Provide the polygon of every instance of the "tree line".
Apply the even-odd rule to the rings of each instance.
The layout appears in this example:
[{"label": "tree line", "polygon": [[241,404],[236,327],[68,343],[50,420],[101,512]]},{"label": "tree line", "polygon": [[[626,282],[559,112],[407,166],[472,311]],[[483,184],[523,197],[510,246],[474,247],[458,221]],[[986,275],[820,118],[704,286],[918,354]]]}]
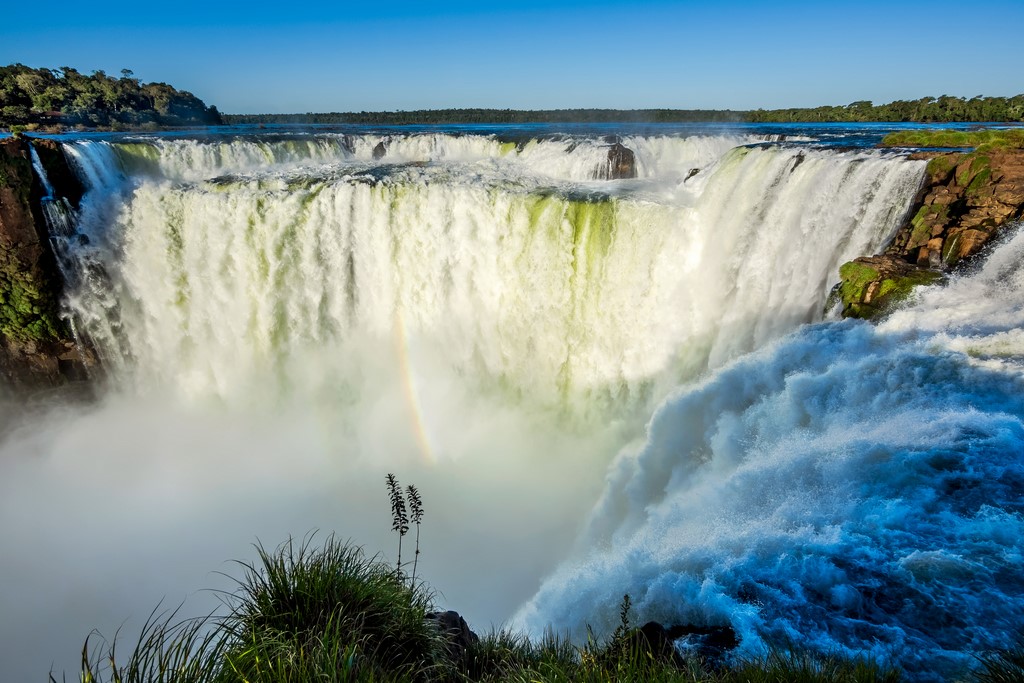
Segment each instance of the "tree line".
[{"label": "tree line", "polygon": [[651,123],[700,122],[741,122],[743,112],[724,110],[687,110],[655,109],[633,110],[600,109],[517,110],[511,109],[451,108],[445,109],[401,111],[308,113],[302,114],[268,114],[224,115],[225,122],[231,124],[281,124],[285,123],[314,124],[406,125],[427,124],[513,124],[536,123],[615,123],[628,122]]},{"label": "tree line", "polygon": [[122,69],[120,78],[112,77],[100,69],[87,75],[67,66],[56,69],[34,68],[19,64],[0,67],[0,127],[51,125],[121,128],[203,125],[220,124],[222,120],[217,108],[206,104],[190,92],[179,90],[165,83],[141,83],[130,70]]},{"label": "tree line", "polygon": [[1024,122],[1024,93],[1011,97],[990,97],[976,96],[969,99],[945,95],[938,97],[925,97],[915,100],[898,100],[887,104],[875,105],[870,101],[859,101],[843,106],[830,106],[753,111],[747,113],[746,120],[752,122],[922,122]]},{"label": "tree line", "polygon": [[869,101],[859,101],[843,106],[744,111],[713,110],[643,109],[635,110],[591,109],[526,110],[469,108],[403,111],[224,115],[225,122],[231,124],[350,124],[373,125],[459,124],[580,123],[623,123],[738,122],[761,123],[796,122],[961,122],[984,121],[1013,122],[1024,121],[1024,94],[1011,97],[974,97],[969,99],[945,95],[875,105]]},{"label": "tree line", "polygon": [[34,69],[21,64],[0,67],[0,127],[57,125],[116,128],[141,128],[227,124],[337,124],[382,125],[575,123],[796,122],[964,122],[979,121],[1024,122],[1024,93],[1011,97],[927,97],[875,105],[869,101],[857,101],[847,105],[746,111],[695,109],[569,109],[535,110],[460,108],[407,111],[221,115],[215,106],[209,106],[190,92],[179,90],[165,83],[141,83],[130,70],[122,69],[120,79],[97,70],[86,76],[71,67]]}]

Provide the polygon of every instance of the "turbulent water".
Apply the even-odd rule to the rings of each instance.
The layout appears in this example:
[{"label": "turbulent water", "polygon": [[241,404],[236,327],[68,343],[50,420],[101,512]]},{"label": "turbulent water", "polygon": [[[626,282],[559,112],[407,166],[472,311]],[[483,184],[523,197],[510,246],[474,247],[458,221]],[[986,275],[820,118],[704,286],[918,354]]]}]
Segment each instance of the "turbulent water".
[{"label": "turbulent water", "polygon": [[[972,652],[1007,644],[1024,617],[1019,566],[1022,416],[1019,318],[1024,310],[1023,238],[1006,242],[981,271],[934,290],[880,326],[820,321],[840,263],[883,247],[903,219],[921,181],[924,163],[805,135],[785,140],[728,128],[707,134],[622,134],[617,140],[588,134],[321,133],[67,140],[63,148],[89,190],[72,224],[55,222],[54,237],[70,287],[65,313],[103,359],[108,394],[94,407],[60,409],[18,427],[0,444],[0,544],[18,551],[0,558],[2,574],[30,590],[1,589],[0,647],[18,674],[72,665],[83,636],[95,625],[110,633],[130,615],[140,619],[164,596],[173,602],[210,583],[208,573],[258,535],[268,544],[315,527],[335,529],[375,550],[390,548],[382,475],[391,469],[418,485],[427,502],[423,574],[479,628],[511,618],[527,630],[612,628],[621,595],[631,593],[638,620],[734,626],[747,653],[779,641],[891,659],[924,679],[968,666]],[[610,180],[609,148],[616,140],[635,153],[636,179]]]},{"label": "turbulent water", "polygon": [[[99,346],[108,367],[143,387],[168,386],[185,395],[252,401],[254,384],[316,399],[357,399],[363,392],[353,361],[399,335],[398,344],[414,343],[475,384],[501,387],[536,405],[570,405],[576,412],[613,411],[657,395],[658,382],[674,384],[819,317],[840,262],[879,247],[891,235],[919,181],[921,164],[863,152],[844,153],[776,147],[749,147],[738,137],[625,138],[636,152],[638,180],[607,182],[608,145],[590,140],[534,140],[518,146],[479,136],[422,135],[389,139],[367,136],[270,141],[120,143],[72,143],[66,149],[100,197],[90,205],[81,228],[90,246],[73,245],[70,258],[86,283],[69,302],[82,331]],[[298,378],[313,361],[316,375]],[[387,153],[372,159],[382,143]]]},{"label": "turbulent water", "polygon": [[[581,632],[585,623],[614,624],[614,604],[627,591],[643,617],[671,623],[731,624],[741,635],[743,649],[758,653],[764,642],[795,642],[828,652],[869,653],[881,660],[893,659],[925,679],[970,665],[969,653],[1010,646],[1024,619],[1022,559],[1024,450],[1024,238],[1023,233],[999,249],[980,272],[923,294],[919,302],[877,327],[853,322],[810,325],[667,399],[653,416],[644,445],[622,452],[610,468],[606,490],[589,523],[586,558],[559,569],[518,617],[536,630],[551,620]],[[591,606],[606,606],[598,617]]]}]

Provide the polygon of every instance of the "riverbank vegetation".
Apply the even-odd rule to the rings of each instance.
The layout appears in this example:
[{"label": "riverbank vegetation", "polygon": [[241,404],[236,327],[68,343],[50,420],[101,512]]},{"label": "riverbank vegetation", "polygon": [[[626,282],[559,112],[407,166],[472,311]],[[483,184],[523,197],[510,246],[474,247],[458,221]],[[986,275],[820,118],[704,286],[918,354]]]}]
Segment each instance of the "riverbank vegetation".
[{"label": "riverbank vegetation", "polygon": [[847,122],[1009,122],[1024,121],[1024,94],[1011,97],[975,97],[970,99],[947,96],[921,98],[917,100],[899,101],[877,106],[868,101],[859,101],[843,106],[746,111],[720,110],[642,109],[629,110],[603,109],[516,110],[512,109],[446,109],[384,112],[337,112],[329,113],[224,115],[224,122],[231,124],[342,124],[375,125],[487,124],[561,123],[656,123],[723,122],[772,123],[781,122]]},{"label": "riverbank vegetation", "polygon": [[307,113],[303,114],[224,114],[224,121],[229,124],[345,124],[368,125],[509,124],[562,123],[668,123],[691,122],[743,122],[745,112],[726,110],[688,110],[654,109],[625,110],[615,109],[578,109],[532,110],[469,108],[404,111]]},{"label": "riverbank vegetation", "polygon": [[831,106],[753,111],[748,113],[746,120],[750,122],[802,122],[806,123],[829,122],[920,122],[924,123],[945,122],[1024,122],[1024,93],[1011,97],[987,97],[977,96],[970,99],[945,95],[938,97],[925,97],[914,100],[898,100],[887,104],[875,105],[870,101],[857,101],[844,106]]},{"label": "riverbank vegetation", "polygon": [[[791,648],[776,648],[761,658],[737,657],[730,650],[736,643],[679,651],[659,624],[634,627],[630,596],[625,595],[619,607],[619,625],[605,640],[591,635],[583,646],[551,632],[536,641],[502,629],[479,638],[456,612],[437,612],[432,589],[408,575],[400,559],[397,566],[331,536],[320,546],[308,535],[301,543],[290,540],[272,551],[257,545],[258,562],[244,565],[238,589],[225,598],[227,615],[177,620],[175,615],[150,617],[133,649],[124,658],[114,642],[96,642],[92,635],[83,647],[80,680],[86,683],[291,683],[356,681],[521,682],[602,682],[608,681],[682,683],[892,683],[902,680],[900,671],[871,660],[817,655]],[[393,474],[386,479],[398,543],[423,517],[422,501],[415,487],[400,488]],[[1024,662],[1019,650],[984,657],[970,679],[981,683],[1014,680]]]},{"label": "riverbank vegetation", "polygon": [[400,111],[221,115],[215,106],[209,106],[192,94],[163,83],[143,83],[125,68],[118,79],[98,70],[86,76],[71,67],[37,69],[16,64],[0,67],[0,128],[19,126],[34,128],[73,127],[127,129],[230,124],[326,124],[393,125],[569,123],[804,122],[1024,122],[1024,93],[1011,97],[926,97],[877,105],[865,100],[843,105],[802,108],[743,110],[686,109],[607,109],[589,108],[532,110],[470,108]]},{"label": "riverbank vegetation", "polygon": [[9,128],[24,126],[30,129],[60,127],[110,128],[115,129],[205,125],[219,124],[222,120],[216,107],[210,107],[190,92],[179,90],[165,83],[143,83],[129,70],[122,70],[120,78],[112,77],[99,70],[85,76],[69,66],[56,69],[32,68],[19,64],[0,67],[0,127]]},{"label": "riverbank vegetation", "polygon": [[487,681],[650,681],[704,683],[791,681],[842,683],[880,683],[900,681],[899,673],[870,662],[779,650],[763,658],[726,662],[683,657],[673,649],[663,649],[643,638],[640,630],[631,627],[627,601],[620,628],[607,639],[577,646],[554,634],[536,641],[505,631],[497,631],[476,640],[442,629],[433,605],[434,593],[423,583],[415,584],[391,564],[329,536],[323,545],[289,541],[275,550],[258,549],[259,561],[246,569],[238,590],[227,599],[230,609],[228,616],[178,620],[173,615],[150,619],[132,650],[123,656],[116,644],[89,640],[84,647],[80,680],[90,683],[302,683],[310,681]]},{"label": "riverbank vegetation", "polygon": [[933,148],[956,149],[973,149],[983,152],[1024,148],[1024,128],[1012,128],[1010,129],[991,129],[967,131],[949,130],[910,130],[894,132],[884,137],[880,145],[886,147]]}]

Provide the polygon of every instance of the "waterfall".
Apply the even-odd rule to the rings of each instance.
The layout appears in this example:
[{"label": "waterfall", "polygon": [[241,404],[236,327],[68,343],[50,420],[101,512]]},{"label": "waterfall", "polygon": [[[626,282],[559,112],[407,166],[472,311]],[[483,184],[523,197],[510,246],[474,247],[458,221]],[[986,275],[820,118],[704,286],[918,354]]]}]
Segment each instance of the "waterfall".
[{"label": "waterfall", "polygon": [[45,170],[34,146],[30,142],[29,146],[32,165],[37,177],[40,181],[44,189],[45,194],[42,200],[52,200],[54,197],[54,190],[49,180]]},{"label": "waterfall", "polygon": [[482,628],[511,616],[527,630],[610,631],[623,593],[632,596],[635,620],[734,627],[745,655],[788,641],[821,652],[873,655],[906,666],[911,679],[934,680],[960,672],[976,652],[1009,644],[1023,616],[1020,563],[1023,406],[1021,237],[998,246],[984,267],[919,296],[880,325],[830,320],[823,307],[843,261],[884,248],[921,185],[925,162],[873,150],[837,149],[725,132],[719,135],[623,135],[616,139],[635,154],[636,178],[603,181],[611,139],[572,134],[525,137],[384,132],[82,139],[64,142],[64,152],[88,189],[69,232],[56,241],[69,280],[66,309],[101,357],[109,380],[97,404],[54,412],[0,441],[0,566],[0,639],[12,653],[6,678],[27,679],[51,665],[73,671],[84,634],[97,627],[107,635],[160,602],[189,599],[183,615],[216,609],[214,570],[227,558],[247,559],[253,537],[269,545],[318,527],[354,539],[372,553],[392,548],[382,475],[397,471],[429,500],[420,570],[448,606]]},{"label": "waterfall", "polygon": [[996,251],[980,271],[955,278],[948,287],[922,291],[915,302],[878,326],[852,321],[811,325],[672,394],[654,413],[643,445],[622,451],[609,469],[604,493],[591,516],[580,556],[552,575],[517,618],[518,624],[538,634],[551,622],[583,636],[589,626],[608,633],[618,620],[614,608],[624,592],[631,595],[638,621],[733,626],[747,654],[762,654],[767,643],[792,642],[823,653],[865,654],[906,667],[914,680],[949,680],[974,664],[972,653],[1011,647],[1024,617],[1024,582],[1020,570],[1024,507],[1019,492],[1024,476],[1024,388],[1022,328],[1024,321],[1024,233],[1019,232]]},{"label": "waterfall", "polygon": [[[602,141],[532,141],[513,149],[488,137],[425,135],[386,139],[372,136],[282,141],[71,143],[66,148],[90,188],[79,229],[88,238],[77,254],[80,274],[101,272],[111,285],[85,285],[70,298],[77,317],[120,379],[144,386],[169,386],[185,396],[252,399],[254,382],[309,398],[358,391],[352,359],[401,333],[439,358],[454,372],[538,403],[602,415],[661,396],[665,390],[819,317],[841,262],[880,248],[893,233],[919,183],[923,164],[870,152],[839,153],[793,148],[736,146],[736,138],[632,139],[643,179],[621,182],[588,180],[605,148]],[[371,146],[383,140],[389,150],[381,160],[370,160]]]},{"label": "waterfall", "polygon": [[50,240],[66,282],[74,282],[73,277],[72,259],[69,255],[68,241],[75,234],[77,218],[74,210],[67,198],[57,195],[35,147],[29,144],[31,162],[36,176],[43,188],[44,196],[40,199],[42,211]]}]

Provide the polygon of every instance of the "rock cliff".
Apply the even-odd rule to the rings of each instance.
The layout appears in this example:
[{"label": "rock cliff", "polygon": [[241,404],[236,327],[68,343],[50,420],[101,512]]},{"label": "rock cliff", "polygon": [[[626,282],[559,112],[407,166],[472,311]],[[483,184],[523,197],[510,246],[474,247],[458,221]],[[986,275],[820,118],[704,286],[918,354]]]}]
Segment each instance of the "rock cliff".
[{"label": "rock cliff", "polygon": [[1008,224],[1024,216],[1024,149],[958,153],[925,152],[911,157],[929,160],[923,184],[905,222],[883,255],[858,258],[840,268],[841,281],[834,292],[832,302],[841,301],[843,317],[870,318],[885,312],[894,303],[906,297],[915,286],[941,281],[945,272],[969,261]]},{"label": "rock cliff", "polygon": [[[60,314],[60,300],[63,283],[51,248],[40,206],[44,192],[32,169],[29,143],[22,139],[0,139],[0,377],[7,385],[20,389],[35,389],[62,385],[86,377],[90,366],[95,362],[92,354],[79,348]],[[81,188],[56,144],[43,142],[38,149],[45,166],[47,159],[75,202],[81,197]]]}]

